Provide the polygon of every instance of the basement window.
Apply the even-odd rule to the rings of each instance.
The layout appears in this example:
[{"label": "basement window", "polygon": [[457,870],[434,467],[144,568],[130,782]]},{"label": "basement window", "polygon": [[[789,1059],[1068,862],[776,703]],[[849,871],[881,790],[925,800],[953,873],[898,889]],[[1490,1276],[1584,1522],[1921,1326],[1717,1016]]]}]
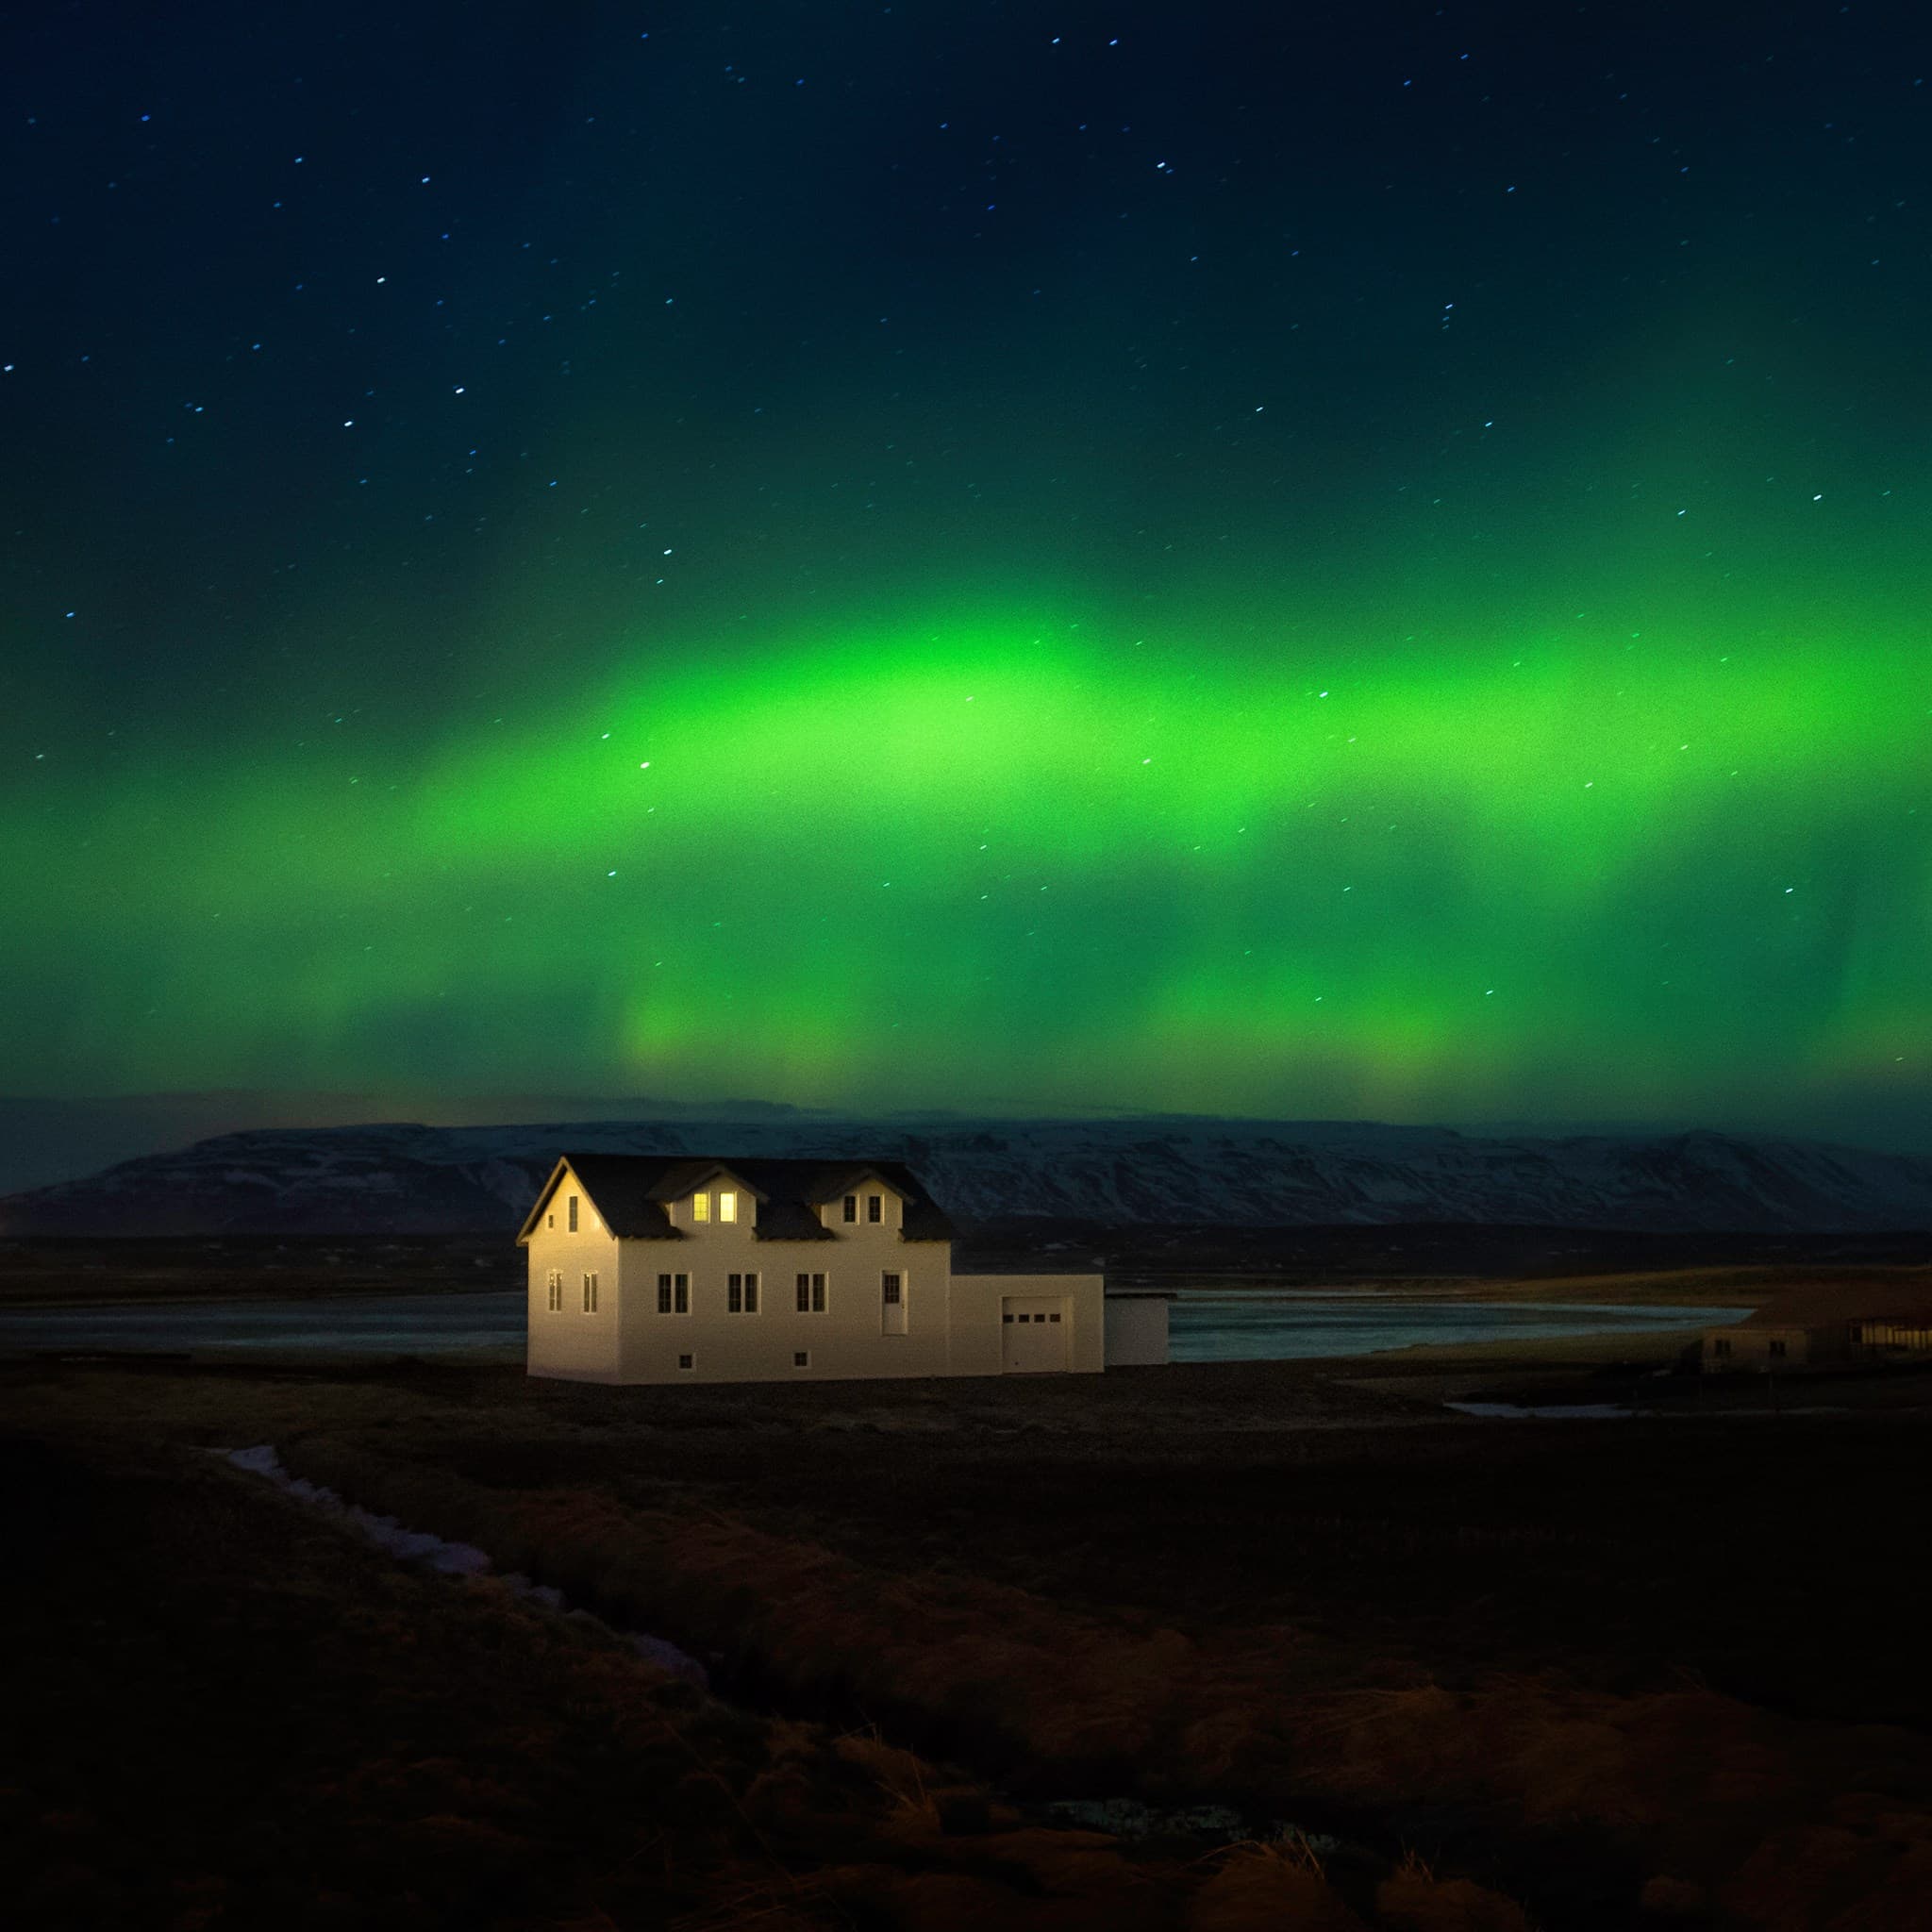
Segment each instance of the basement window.
[{"label": "basement window", "polygon": [[809,1351],[795,1351],[793,1355],[793,1365],[795,1369],[809,1369]]},{"label": "basement window", "polygon": [[679,1354],[677,1364],[680,1371],[691,1371],[694,1367],[694,1356],[690,1353]]}]

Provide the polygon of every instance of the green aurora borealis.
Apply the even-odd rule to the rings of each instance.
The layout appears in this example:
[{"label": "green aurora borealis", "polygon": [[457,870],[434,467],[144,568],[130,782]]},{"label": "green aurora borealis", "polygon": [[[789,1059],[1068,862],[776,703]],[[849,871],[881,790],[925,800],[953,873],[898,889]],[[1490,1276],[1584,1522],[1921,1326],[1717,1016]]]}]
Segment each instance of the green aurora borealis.
[{"label": "green aurora borealis", "polygon": [[[1624,171],[1697,126],[1704,69],[1657,78],[1641,132],[1616,109],[1523,106],[1520,193],[1480,144],[1461,164],[1480,211],[1445,212],[1425,155],[1475,97],[1441,116],[1394,175],[1305,195],[1298,243],[1328,267],[1290,266],[1274,204],[1297,167],[1288,135],[1253,136],[1250,181],[1193,205],[1233,79],[1166,50],[1126,82],[1162,166],[1131,157],[1036,172],[1054,214],[1008,242],[937,213],[917,247],[874,206],[822,225],[821,258],[771,150],[731,151],[697,82],[625,74],[591,28],[556,58],[574,124],[632,113],[631,145],[587,168],[581,127],[545,146],[531,108],[514,217],[473,177],[463,216],[341,219],[368,176],[465,174],[446,129],[392,165],[387,147],[336,164],[334,212],[308,217],[325,321],[285,296],[258,239],[211,270],[142,358],[132,321],[99,334],[104,373],[35,375],[42,460],[14,479],[4,870],[12,1091],[344,1088],[396,1095],[399,1108],[470,1091],[725,1095],[846,1108],[1763,1125],[1924,1144],[1932,1091],[1932,675],[1927,645],[1926,237],[1870,242],[1927,107],[1907,77],[1866,112],[1868,143],[1829,195],[1811,149],[1781,192],[1752,176],[1757,122],[1807,110],[1830,63],[1771,99],[1724,96],[1707,199]],[[855,25],[748,68],[850,64],[828,170],[847,185],[928,138],[922,31],[875,55]],[[746,262],[708,251],[703,211],[636,236],[628,187],[724,174],[773,200]],[[977,27],[986,66],[952,75],[947,117],[1038,153],[1065,104],[997,95],[1026,26]],[[391,147],[421,108],[407,60],[367,99]],[[288,177],[273,99],[232,141],[265,179]],[[420,313],[387,321],[374,264],[422,285]],[[508,238],[572,263],[568,314]],[[72,312],[16,355],[18,383],[76,337]]]}]

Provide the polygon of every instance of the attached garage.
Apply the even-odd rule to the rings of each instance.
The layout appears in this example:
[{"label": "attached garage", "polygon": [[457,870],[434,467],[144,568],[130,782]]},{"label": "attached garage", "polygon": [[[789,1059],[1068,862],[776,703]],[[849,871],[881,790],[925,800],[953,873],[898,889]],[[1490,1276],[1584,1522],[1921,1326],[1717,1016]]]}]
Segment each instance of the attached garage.
[{"label": "attached garage", "polygon": [[951,1282],[950,1331],[952,1373],[974,1374],[1082,1373],[1100,1372],[1104,1359],[1104,1277],[1096,1273],[1052,1272],[1044,1273],[953,1275]]},{"label": "attached garage", "polygon": [[1002,1371],[1010,1374],[1066,1372],[1070,1366],[1071,1307],[1068,1297],[1030,1295],[1002,1297]]}]

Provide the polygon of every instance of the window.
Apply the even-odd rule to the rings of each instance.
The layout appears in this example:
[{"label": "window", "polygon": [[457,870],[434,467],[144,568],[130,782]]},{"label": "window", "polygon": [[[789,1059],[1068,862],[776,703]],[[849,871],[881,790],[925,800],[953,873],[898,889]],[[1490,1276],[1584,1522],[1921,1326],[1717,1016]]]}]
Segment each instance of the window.
[{"label": "window", "polygon": [[1719,1339],[1713,1342],[1713,1351],[1715,1356],[1722,1358],[1728,1358],[1732,1352],[1732,1346],[1729,1339]]},{"label": "window", "polygon": [[567,1214],[568,1231],[578,1232],[579,1217],[579,1196],[570,1195],[567,1204]]},{"label": "window", "polygon": [[554,1231],[555,1225],[555,1214],[552,1212],[546,1215],[546,1228]]},{"label": "window", "polygon": [[882,1223],[882,1197],[877,1194],[872,1194],[867,1197],[867,1224],[876,1224]]},{"label": "window", "polygon": [[660,1274],[658,1278],[658,1311],[661,1314],[686,1314],[690,1312],[689,1286],[689,1274]]},{"label": "window", "polygon": [[710,1197],[708,1193],[699,1192],[692,1196],[692,1220],[700,1224],[708,1223],[710,1216]]},{"label": "window", "polygon": [[809,1365],[809,1351],[795,1351],[792,1357],[793,1365],[795,1369],[808,1369]]},{"label": "window", "polygon": [[724,1191],[718,1195],[719,1219],[721,1223],[735,1223],[737,1219],[738,1196],[735,1191]]},{"label": "window", "polygon": [[902,1277],[900,1274],[889,1272],[882,1274],[882,1301],[885,1306],[894,1307],[902,1305]]},{"label": "window", "polygon": [[557,1269],[548,1270],[546,1282],[548,1301],[548,1308],[552,1311],[560,1311],[563,1305],[563,1271]]},{"label": "window", "polygon": [[677,1364],[680,1371],[691,1371],[694,1367],[694,1356],[690,1353],[679,1354]]},{"label": "window", "polygon": [[1768,1353],[1772,1357],[1782,1358],[1787,1356],[1787,1341],[1783,1339],[1774,1339],[1769,1343]]},{"label": "window", "polygon": [[1003,1315],[1003,1322],[1008,1324],[1012,1324],[1015,1320],[1014,1314],[1008,1312]]},{"label": "window", "polygon": [[733,1274],[727,1275],[727,1313],[754,1313],[758,1311],[759,1276],[756,1273]]},{"label": "window", "polygon": [[598,1274],[594,1272],[588,1272],[583,1274],[583,1308],[585,1312],[596,1313],[598,1301]]},{"label": "window", "polygon": [[796,1307],[798,1312],[824,1312],[825,1308],[825,1275],[821,1273],[799,1273],[796,1277]]},{"label": "window", "polygon": [[842,1219],[847,1224],[855,1224],[858,1220],[858,1199],[856,1195],[848,1194],[843,1197],[842,1209]]}]

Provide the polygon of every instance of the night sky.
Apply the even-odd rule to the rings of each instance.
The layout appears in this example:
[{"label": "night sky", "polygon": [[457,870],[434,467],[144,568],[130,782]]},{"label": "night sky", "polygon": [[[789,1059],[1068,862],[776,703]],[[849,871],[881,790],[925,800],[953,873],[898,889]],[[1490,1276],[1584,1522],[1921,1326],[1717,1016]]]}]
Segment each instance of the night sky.
[{"label": "night sky", "polygon": [[0,994],[9,1092],[354,1089],[410,1110],[505,1088],[991,1112],[1124,1108],[1304,1118],[1758,1126],[1932,1145],[1932,57],[1907,6],[1569,7],[787,5],[670,7],[44,8],[0,45],[5,704],[0,708]]}]

